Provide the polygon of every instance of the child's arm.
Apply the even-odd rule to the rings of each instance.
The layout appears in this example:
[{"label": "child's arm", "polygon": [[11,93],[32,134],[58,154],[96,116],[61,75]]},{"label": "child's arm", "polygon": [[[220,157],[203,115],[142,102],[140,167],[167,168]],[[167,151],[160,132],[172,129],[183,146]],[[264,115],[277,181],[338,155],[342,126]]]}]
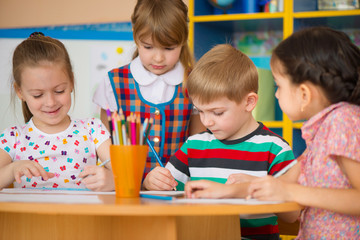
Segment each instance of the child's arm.
[{"label": "child's arm", "polygon": [[248,191],[247,191],[249,183],[248,182],[233,184],[223,184],[210,181],[206,180],[201,180],[197,181],[190,181],[186,183],[185,188],[185,194],[187,198],[245,198],[247,195]]},{"label": "child's arm", "polygon": [[262,200],[272,200],[295,201],[302,205],[307,206],[321,208],[340,213],[355,215],[360,215],[360,178],[359,174],[360,170],[360,163],[356,161],[343,157],[338,157],[337,160],[340,167],[349,180],[352,188],[346,189],[322,188],[308,187],[293,183],[287,183],[269,176],[255,180],[251,184],[249,187],[249,191],[252,197]]},{"label": "child's arm", "polygon": [[144,178],[143,187],[147,190],[173,190],[178,184],[174,177],[172,175],[170,171],[166,168],[161,167],[157,167],[150,171],[147,175],[145,179]]},{"label": "child's arm", "polygon": [[236,173],[238,174],[231,174],[228,178],[225,184],[233,184],[240,183],[249,182],[253,180],[258,177],[246,174],[240,173]]},{"label": "child's arm", "polygon": [[19,183],[21,183],[21,177],[25,175],[26,177],[31,178],[34,176],[37,177],[41,176],[45,181],[55,176],[53,175],[55,174],[46,172],[42,166],[36,162],[28,160],[24,160],[13,162],[10,156],[4,150],[0,149],[0,189],[8,186],[16,180]]},{"label": "child's arm", "polygon": [[[79,175],[80,178],[84,178],[80,181],[88,188],[94,191],[111,191],[115,189],[113,174],[111,168],[111,163],[109,162],[103,167],[95,166],[85,166],[84,170]],[[105,161],[110,158],[110,154],[109,149],[112,140],[108,139],[100,145],[97,150],[97,154],[101,161]]]},{"label": "child's arm", "polygon": [[108,117],[105,109],[101,108],[100,113],[100,120],[101,120],[103,125],[107,128],[108,132],[110,130],[109,125]]}]

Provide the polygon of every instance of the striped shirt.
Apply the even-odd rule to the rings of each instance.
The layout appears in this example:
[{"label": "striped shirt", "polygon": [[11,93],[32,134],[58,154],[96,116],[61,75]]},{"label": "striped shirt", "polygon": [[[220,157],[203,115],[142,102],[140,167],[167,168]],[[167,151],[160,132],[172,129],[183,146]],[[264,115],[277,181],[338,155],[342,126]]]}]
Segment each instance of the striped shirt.
[{"label": "striped shirt", "polygon": [[[205,179],[221,183],[225,183],[230,175],[240,173],[261,177],[267,175],[274,175],[288,164],[294,160],[294,156],[290,147],[286,141],[271,131],[260,122],[259,127],[254,131],[243,138],[229,141],[216,139],[212,133],[206,132],[189,137],[182,147],[171,158],[166,166],[170,171],[179,184],[176,189],[182,190],[186,181]],[[268,214],[255,217],[253,216],[247,216],[241,217],[241,231],[243,236],[252,235],[278,235],[277,218],[274,214]]]}]

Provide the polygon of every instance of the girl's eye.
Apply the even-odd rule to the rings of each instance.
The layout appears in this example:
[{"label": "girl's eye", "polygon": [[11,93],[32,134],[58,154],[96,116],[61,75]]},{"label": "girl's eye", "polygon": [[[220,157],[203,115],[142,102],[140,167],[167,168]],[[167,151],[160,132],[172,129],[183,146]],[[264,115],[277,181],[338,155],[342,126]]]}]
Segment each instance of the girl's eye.
[{"label": "girl's eye", "polygon": [[174,47],[168,47],[164,49],[171,51],[175,49]]},{"label": "girl's eye", "polygon": [[153,47],[149,46],[144,46],[145,49],[151,49]]},{"label": "girl's eye", "polygon": [[60,94],[65,92],[65,90],[60,90],[62,91],[55,91],[55,93]]},{"label": "girl's eye", "polygon": [[34,95],[33,97],[36,99],[41,97],[43,95]]},{"label": "girl's eye", "polygon": [[220,116],[224,113],[222,112],[214,112],[214,115],[216,116]]}]

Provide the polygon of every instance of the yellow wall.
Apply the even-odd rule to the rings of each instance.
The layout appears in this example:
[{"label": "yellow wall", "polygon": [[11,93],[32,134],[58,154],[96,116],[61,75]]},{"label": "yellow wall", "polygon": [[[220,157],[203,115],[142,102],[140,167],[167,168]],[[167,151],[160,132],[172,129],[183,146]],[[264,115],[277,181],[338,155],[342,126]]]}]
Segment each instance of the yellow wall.
[{"label": "yellow wall", "polygon": [[[41,26],[60,25],[87,24],[113,22],[126,22],[130,21],[130,17],[136,2],[136,0],[0,0],[0,28],[16,28]],[[183,1],[188,5],[188,0]]]}]

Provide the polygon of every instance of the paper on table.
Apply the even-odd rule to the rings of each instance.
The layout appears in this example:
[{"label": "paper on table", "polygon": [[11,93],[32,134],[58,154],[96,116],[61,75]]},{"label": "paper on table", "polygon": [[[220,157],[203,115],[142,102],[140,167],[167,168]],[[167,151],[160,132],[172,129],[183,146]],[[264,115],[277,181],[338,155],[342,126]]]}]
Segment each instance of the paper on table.
[{"label": "paper on table", "polygon": [[48,203],[59,203],[72,204],[76,203],[83,204],[98,204],[103,202],[96,196],[90,195],[61,195],[39,194],[24,194],[18,193],[20,194],[0,194],[0,202],[25,202]]},{"label": "paper on table", "polygon": [[184,196],[184,191],[140,191],[140,194],[158,195],[173,196]]},{"label": "paper on table", "polygon": [[189,199],[183,198],[185,199],[175,199],[170,203],[181,204],[185,204],[189,203],[196,204],[229,204],[248,205],[252,205],[271,204],[275,204],[282,203],[282,201],[261,201],[254,199],[248,199],[250,200],[242,199],[194,199]]},{"label": "paper on table", "polygon": [[92,191],[88,189],[76,189],[64,188],[60,189],[42,188],[5,188],[1,190],[0,189],[0,193],[29,193],[33,194],[37,193],[42,194],[62,194],[81,195],[115,195],[115,192],[98,192]]}]

